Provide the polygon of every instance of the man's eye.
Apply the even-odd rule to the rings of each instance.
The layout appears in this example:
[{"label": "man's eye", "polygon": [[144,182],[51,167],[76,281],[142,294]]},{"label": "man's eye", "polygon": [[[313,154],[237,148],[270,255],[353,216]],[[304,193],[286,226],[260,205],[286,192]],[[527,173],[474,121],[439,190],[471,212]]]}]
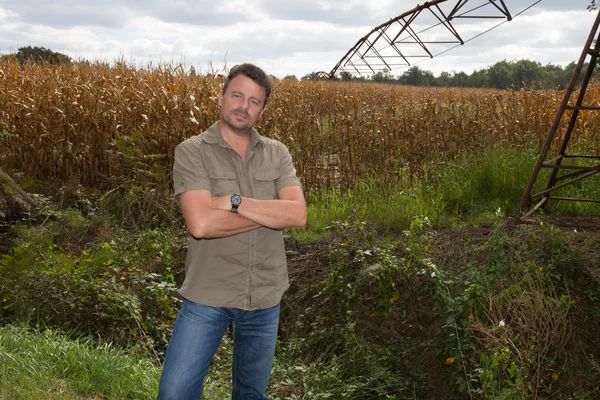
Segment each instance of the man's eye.
[{"label": "man's eye", "polygon": [[255,100],[253,100],[251,101],[253,105],[258,106],[259,106],[259,102]]}]

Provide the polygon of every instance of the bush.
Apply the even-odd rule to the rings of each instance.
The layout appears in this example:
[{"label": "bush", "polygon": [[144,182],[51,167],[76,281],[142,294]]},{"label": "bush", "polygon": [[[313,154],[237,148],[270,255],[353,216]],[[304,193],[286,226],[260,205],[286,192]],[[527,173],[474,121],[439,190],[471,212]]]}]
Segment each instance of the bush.
[{"label": "bush", "polygon": [[[445,350],[449,363],[455,366],[459,384],[462,390],[485,399],[498,399],[553,398],[569,384],[562,378],[573,365],[566,355],[567,347],[572,340],[573,326],[573,307],[575,303],[566,284],[570,278],[569,268],[555,268],[567,265],[565,257],[571,257],[564,239],[560,241],[553,230],[538,230],[542,236],[533,235],[530,228],[509,235],[500,231],[493,232],[482,249],[487,257],[482,266],[473,265],[458,273],[437,272],[438,283],[437,296],[447,316],[446,325],[449,330]],[[533,238],[533,244],[531,252],[527,241]]]},{"label": "bush", "polygon": [[177,242],[169,232],[150,230],[135,234],[125,231],[117,231],[112,241],[91,244],[88,248],[78,249],[60,246],[58,225],[64,225],[66,219],[62,219],[34,228],[19,227],[15,247],[0,260],[0,299],[2,306],[0,317],[5,321],[23,321],[58,328],[131,346],[138,346],[157,352],[159,356],[164,352],[180,300],[176,294],[174,265],[178,249]]}]

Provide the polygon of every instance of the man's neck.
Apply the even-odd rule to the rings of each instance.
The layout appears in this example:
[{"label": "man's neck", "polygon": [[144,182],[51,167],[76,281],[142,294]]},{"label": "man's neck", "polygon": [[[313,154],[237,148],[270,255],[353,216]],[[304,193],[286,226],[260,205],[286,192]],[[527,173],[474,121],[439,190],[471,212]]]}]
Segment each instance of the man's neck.
[{"label": "man's neck", "polygon": [[251,129],[244,131],[234,129],[230,126],[222,121],[219,121],[218,127],[221,134],[224,140],[244,159],[246,151],[251,139]]}]

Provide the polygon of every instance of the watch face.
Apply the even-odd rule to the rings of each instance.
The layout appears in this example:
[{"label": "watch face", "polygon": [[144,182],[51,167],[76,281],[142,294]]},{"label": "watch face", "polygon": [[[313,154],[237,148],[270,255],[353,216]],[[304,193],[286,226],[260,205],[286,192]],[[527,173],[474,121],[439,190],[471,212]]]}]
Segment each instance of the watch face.
[{"label": "watch face", "polygon": [[242,197],[238,194],[235,194],[231,196],[231,202],[232,206],[236,206],[236,207],[240,205],[242,201]]}]

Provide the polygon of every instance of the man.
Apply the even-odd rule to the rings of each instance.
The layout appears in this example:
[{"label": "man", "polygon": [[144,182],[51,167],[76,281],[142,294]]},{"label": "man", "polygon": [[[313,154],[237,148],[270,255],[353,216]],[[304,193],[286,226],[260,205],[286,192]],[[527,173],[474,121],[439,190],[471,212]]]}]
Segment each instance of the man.
[{"label": "man", "polygon": [[185,269],[186,276],[180,292],[185,300],[177,318],[167,352],[159,387],[159,399],[197,399],[201,397],[204,378],[217,348],[230,322],[233,327],[232,399],[266,399],[265,392],[270,376],[276,344],[280,299],[289,285],[282,233],[282,229],[304,225],[306,221],[306,206],[302,188],[288,150],[282,143],[261,136],[253,127],[264,112],[271,89],[271,81],[264,71],[251,64],[241,64],[232,68],[218,97],[221,114],[220,120],[200,135],[187,139],[176,147],[173,172],[174,190],[190,234]]}]

